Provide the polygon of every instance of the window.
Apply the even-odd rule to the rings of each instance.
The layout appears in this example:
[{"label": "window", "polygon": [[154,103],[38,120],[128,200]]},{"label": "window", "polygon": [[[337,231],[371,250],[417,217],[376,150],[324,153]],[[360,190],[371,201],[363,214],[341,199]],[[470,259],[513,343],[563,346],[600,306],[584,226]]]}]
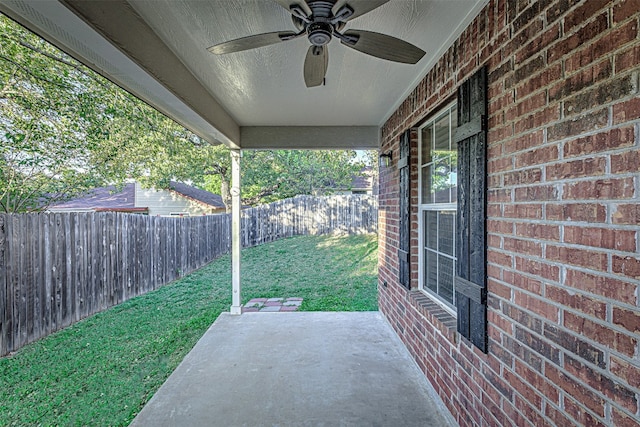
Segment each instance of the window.
[{"label": "window", "polygon": [[[487,287],[486,283],[487,251],[486,241],[487,175],[486,158],[487,136],[487,67],[482,67],[459,86],[455,104],[449,105],[419,128],[418,169],[419,283],[419,288],[455,316],[457,333],[486,354],[488,347],[487,324]],[[407,167],[400,168],[400,164],[408,164],[402,152],[408,153],[409,130],[400,139],[399,179],[400,192],[399,275],[401,284],[408,283],[408,279],[403,282],[401,278],[408,277],[408,269],[402,270],[408,259],[408,250],[403,245],[402,232],[409,205],[402,200],[408,199],[406,172]]]},{"label": "window", "polygon": [[456,305],[455,278],[456,272],[456,250],[455,246],[457,195],[457,146],[453,139],[457,122],[456,104],[452,104],[437,114],[434,118],[423,125],[419,131],[419,184],[420,260],[420,271],[419,288],[436,297],[446,307],[453,312]]}]

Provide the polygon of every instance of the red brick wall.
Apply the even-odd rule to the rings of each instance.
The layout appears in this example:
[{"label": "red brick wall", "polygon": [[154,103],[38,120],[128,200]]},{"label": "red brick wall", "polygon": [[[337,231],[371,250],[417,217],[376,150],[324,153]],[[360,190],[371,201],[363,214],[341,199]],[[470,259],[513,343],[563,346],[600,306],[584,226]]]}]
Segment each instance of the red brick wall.
[{"label": "red brick wall", "polygon": [[[380,172],[380,217],[379,288],[380,307],[460,425],[568,426],[573,425],[640,426],[640,156],[640,1],[491,1],[382,128],[382,153],[393,149],[394,161]],[[446,318],[416,290],[409,292],[397,284],[398,175],[396,166],[399,136],[451,101],[457,86],[482,65],[489,66],[488,231],[489,350],[486,356],[459,336]],[[417,137],[412,146],[412,276],[414,288],[418,287],[417,174]]]}]

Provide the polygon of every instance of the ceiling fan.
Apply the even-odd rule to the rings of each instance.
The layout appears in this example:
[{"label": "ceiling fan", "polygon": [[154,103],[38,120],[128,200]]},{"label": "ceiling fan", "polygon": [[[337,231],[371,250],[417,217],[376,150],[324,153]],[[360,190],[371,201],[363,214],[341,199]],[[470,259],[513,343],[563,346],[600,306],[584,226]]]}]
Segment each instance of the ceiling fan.
[{"label": "ceiling fan", "polygon": [[293,22],[298,31],[278,31],[249,36],[221,43],[208,48],[212,54],[223,54],[237,52],[266,46],[295,39],[306,35],[311,44],[306,55],[304,66],[304,77],[307,88],[323,85],[328,65],[328,51],[327,44],[335,37],[348,47],[369,55],[391,61],[410,64],[416,64],[425,54],[423,50],[410,43],[388,35],[364,30],[343,30],[348,21],[365,14],[388,2],[390,0],[275,0],[291,13]]}]

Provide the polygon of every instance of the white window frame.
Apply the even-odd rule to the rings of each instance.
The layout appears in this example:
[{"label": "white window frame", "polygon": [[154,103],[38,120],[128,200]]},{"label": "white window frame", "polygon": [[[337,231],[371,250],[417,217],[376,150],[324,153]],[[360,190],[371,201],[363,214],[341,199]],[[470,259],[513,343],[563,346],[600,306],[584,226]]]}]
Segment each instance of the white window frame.
[{"label": "white window frame", "polygon": [[[427,204],[423,203],[422,192],[423,188],[422,183],[422,169],[426,166],[422,164],[423,134],[423,129],[436,123],[445,113],[449,113],[449,127],[451,130],[451,116],[457,113],[456,107],[458,103],[454,102],[437,111],[424,123],[418,128],[418,220],[419,242],[419,273],[418,278],[419,290],[445,309],[449,313],[455,317],[457,316],[456,307],[428,288],[424,282],[425,270],[425,258],[424,254],[426,242],[425,241],[425,223],[424,216],[426,211],[441,211],[446,210],[455,212],[457,208],[457,203],[431,203]],[[453,252],[454,266],[456,261],[455,254],[455,236],[457,224],[454,224],[454,248]],[[450,144],[453,137],[453,132],[450,132]],[[455,286],[454,284],[453,297],[455,304]]]}]

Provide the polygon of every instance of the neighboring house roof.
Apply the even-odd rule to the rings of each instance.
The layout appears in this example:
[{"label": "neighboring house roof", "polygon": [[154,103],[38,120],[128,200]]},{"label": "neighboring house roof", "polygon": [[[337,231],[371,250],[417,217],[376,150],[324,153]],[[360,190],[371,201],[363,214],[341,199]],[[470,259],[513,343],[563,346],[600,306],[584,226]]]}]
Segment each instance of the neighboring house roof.
[{"label": "neighboring house roof", "polygon": [[208,205],[217,208],[224,209],[225,207],[222,197],[220,195],[214,194],[205,190],[199,189],[180,182],[170,181],[169,189],[178,193],[184,196]]},{"label": "neighboring house roof", "polygon": [[367,166],[360,170],[360,174],[352,176],[351,189],[353,191],[360,190],[364,190],[371,191],[373,195],[378,195],[378,184],[375,172],[371,166]]},{"label": "neighboring house roof", "polygon": [[374,186],[372,185],[373,179],[373,175],[371,166],[367,166],[360,171],[362,175],[355,175],[353,176],[351,185],[352,189],[370,189]]},{"label": "neighboring house roof", "polygon": [[[144,212],[148,211],[148,207],[144,207],[136,206],[135,193],[135,183],[128,183],[120,190],[114,186],[99,187],[92,190],[84,196],[65,202],[52,205],[48,208],[56,210],[91,210],[100,211],[104,210],[128,212]],[[176,193],[184,197],[209,206],[216,209],[224,209],[225,207],[221,196],[179,182],[171,181],[168,190]]]},{"label": "neighboring house roof", "polygon": [[135,184],[129,183],[124,186],[120,192],[116,186],[109,186],[96,188],[92,190],[84,196],[65,202],[55,204],[49,207],[64,210],[102,210],[106,209],[113,210],[127,210],[136,211],[140,209],[135,207]]}]

